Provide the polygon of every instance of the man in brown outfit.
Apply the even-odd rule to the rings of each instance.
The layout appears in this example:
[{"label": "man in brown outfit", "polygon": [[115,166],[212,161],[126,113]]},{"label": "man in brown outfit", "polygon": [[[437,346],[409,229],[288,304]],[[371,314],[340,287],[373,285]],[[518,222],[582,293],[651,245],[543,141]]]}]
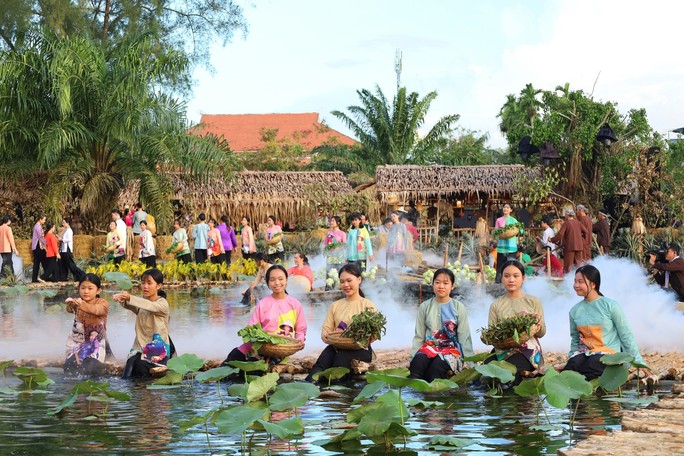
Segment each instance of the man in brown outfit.
[{"label": "man in brown outfit", "polygon": [[598,212],[598,220],[592,227],[592,232],[597,234],[597,243],[600,248],[599,250],[600,254],[608,254],[610,251],[611,240],[610,237],[610,228],[609,223],[607,219],[607,212],[604,208]]},{"label": "man in brown outfit", "polygon": [[591,218],[587,214],[587,209],[584,205],[580,204],[577,207],[577,221],[586,229],[586,234],[583,233],[583,258],[580,260],[586,262],[591,260],[591,247],[593,238],[592,235],[592,222]]},{"label": "man in brown outfit", "polygon": [[580,265],[582,261],[582,254],[584,246],[583,241],[583,235],[588,235],[586,228],[575,219],[575,212],[571,209],[566,209],[564,213],[565,215],[565,221],[562,225],[556,236],[550,239],[551,242],[562,245],[563,251],[563,263],[565,272],[569,273],[573,265]]}]

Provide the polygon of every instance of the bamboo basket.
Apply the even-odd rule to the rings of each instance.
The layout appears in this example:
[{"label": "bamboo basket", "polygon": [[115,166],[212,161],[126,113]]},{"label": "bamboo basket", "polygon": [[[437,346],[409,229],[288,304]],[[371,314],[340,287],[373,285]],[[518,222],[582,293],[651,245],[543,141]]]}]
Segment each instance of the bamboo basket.
[{"label": "bamboo basket", "polygon": [[495,349],[502,350],[506,350],[514,348],[518,348],[520,347],[529,340],[529,336],[526,332],[522,332],[524,333],[519,334],[518,341],[517,343],[512,337],[510,337],[501,341],[488,341],[488,343],[492,345]]},{"label": "bamboo basket", "polygon": [[498,237],[500,239],[509,239],[518,235],[519,231],[519,229],[517,226],[513,226],[501,232]]},{"label": "bamboo basket", "polygon": [[287,341],[287,343],[279,344],[274,344],[266,343],[261,346],[258,351],[259,354],[264,357],[282,359],[292,355],[304,348],[304,342],[300,340],[287,336],[270,334],[273,336]]},{"label": "bamboo basket", "polygon": [[[327,336],[328,343],[338,349],[351,350],[365,349],[368,347],[365,347],[356,341],[352,338],[348,337],[342,337],[341,335],[344,331],[338,330],[334,331]],[[374,340],[369,340],[369,346],[373,341]]]}]

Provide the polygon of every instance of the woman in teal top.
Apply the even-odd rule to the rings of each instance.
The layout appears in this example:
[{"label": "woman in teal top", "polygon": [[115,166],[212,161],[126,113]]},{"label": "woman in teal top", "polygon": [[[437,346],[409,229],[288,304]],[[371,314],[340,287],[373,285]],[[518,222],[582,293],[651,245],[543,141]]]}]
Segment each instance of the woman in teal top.
[{"label": "woman in teal top", "polygon": [[362,271],[366,270],[366,263],[367,259],[371,261],[373,260],[373,251],[369,233],[364,227],[360,226],[360,214],[355,213],[350,216],[350,225],[351,227],[347,235],[347,263],[357,263]]},{"label": "woman in teal top", "polygon": [[644,364],[632,332],[623,312],[619,304],[615,301],[604,297],[599,290],[601,281],[599,269],[591,265],[585,265],[577,269],[574,281],[574,289],[577,295],[585,298],[572,308],[569,315],[571,340],[570,357],[564,369],[578,372],[584,375],[587,380],[598,378],[603,372],[606,366],[599,361],[603,355],[619,352],[626,352],[633,356],[635,362]]},{"label": "woman in teal top", "polygon": [[468,321],[467,312],[463,304],[452,298],[450,294],[454,287],[455,279],[453,272],[449,269],[443,268],[436,271],[433,277],[433,289],[435,293],[435,297],[422,303],[419,308],[415,326],[415,333],[412,346],[412,353],[413,357],[410,363],[410,378],[420,378],[429,382],[438,378],[447,378],[459,371],[465,366],[461,358],[473,355],[472,343]]}]

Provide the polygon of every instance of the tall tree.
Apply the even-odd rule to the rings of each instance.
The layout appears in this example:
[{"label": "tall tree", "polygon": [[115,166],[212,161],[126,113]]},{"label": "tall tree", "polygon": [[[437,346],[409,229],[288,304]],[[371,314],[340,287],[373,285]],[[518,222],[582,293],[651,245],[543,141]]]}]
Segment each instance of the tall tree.
[{"label": "tall tree", "polygon": [[171,215],[170,183],[166,171],[172,170],[191,174],[199,178],[212,172],[230,172],[233,168],[233,159],[226,146],[212,137],[197,137],[188,135],[183,104],[155,89],[167,70],[181,70],[188,62],[181,53],[169,53],[162,59],[155,58],[151,51],[157,42],[147,34],[123,40],[106,52],[100,46],[85,38],[31,37],[22,51],[0,52],[0,170],[5,176],[41,170],[49,174],[46,205],[54,213],[64,210],[64,202],[71,204],[90,230],[113,207],[124,184],[133,178],[140,180],[140,198],[162,222],[169,223]]},{"label": "tall tree", "polygon": [[[604,198],[629,187],[629,174],[632,169],[634,158],[643,149],[653,144],[654,136],[644,110],[630,110],[625,116],[618,112],[615,103],[597,101],[580,90],[571,90],[568,84],[558,87],[552,91],[538,91],[529,83],[521,92],[519,96],[509,95],[499,114],[501,120],[500,127],[508,141],[511,151],[514,155],[522,138],[530,135],[532,143],[540,147],[548,140],[561,155],[560,172],[563,177],[560,189],[565,196],[600,206]],[[610,124],[619,140],[608,147],[599,142],[596,137],[601,127],[606,123]],[[536,163],[539,158],[533,158],[531,163]]]},{"label": "tall tree", "polygon": [[[437,96],[436,90],[421,98],[417,92],[408,93],[406,88],[400,88],[391,105],[378,86],[374,93],[364,89],[357,91],[361,104],[347,107],[349,114],[338,111],[331,112],[347,125],[363,146],[362,160],[349,157],[348,164],[353,167],[360,167],[359,171],[374,173],[375,166],[386,164],[423,164],[431,162],[438,147],[442,145],[452,130],[452,125],[459,119],[458,114],[443,116],[422,138],[419,132],[423,126],[431,104]],[[354,153],[353,149],[347,152]]]},{"label": "tall tree", "polygon": [[[72,36],[89,37],[103,44],[105,48],[115,45],[128,36],[147,33],[157,44],[148,50],[158,56],[184,54],[192,64],[208,65],[211,45],[217,41],[227,44],[237,30],[246,32],[246,24],[241,7],[232,0],[195,0],[191,1],[161,0],[3,0],[3,6],[0,10],[0,49],[21,50],[28,31],[40,28],[61,37]],[[166,80],[185,90],[190,87],[190,71],[180,74],[166,74]]]}]

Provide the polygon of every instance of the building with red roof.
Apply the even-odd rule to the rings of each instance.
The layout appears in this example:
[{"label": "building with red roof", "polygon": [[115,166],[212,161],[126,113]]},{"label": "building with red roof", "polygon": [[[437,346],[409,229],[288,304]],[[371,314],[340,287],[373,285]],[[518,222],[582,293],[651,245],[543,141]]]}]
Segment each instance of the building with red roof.
[{"label": "building with red roof", "polygon": [[201,120],[195,131],[202,133],[211,133],[226,140],[233,152],[256,151],[262,149],[265,144],[263,140],[264,133],[270,130],[277,131],[276,140],[288,139],[294,141],[309,150],[319,146],[331,144],[356,145],[357,141],[327,126],[319,121],[319,113],[258,114],[203,114]]}]

